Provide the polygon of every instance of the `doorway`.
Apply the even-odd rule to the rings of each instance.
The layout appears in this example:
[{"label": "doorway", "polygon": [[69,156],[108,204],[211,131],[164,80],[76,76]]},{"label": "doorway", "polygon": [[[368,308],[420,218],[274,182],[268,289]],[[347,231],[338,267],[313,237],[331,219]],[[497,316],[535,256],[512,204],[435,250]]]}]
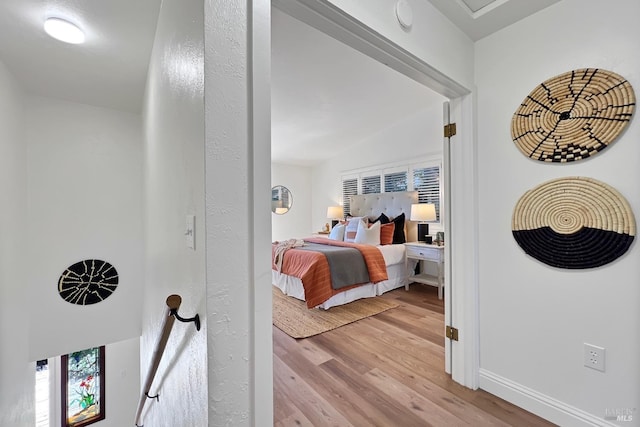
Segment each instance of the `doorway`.
[{"label": "doorway", "polygon": [[[450,184],[445,190],[445,206],[448,206],[446,226],[448,233],[445,249],[445,297],[447,301],[445,317],[447,324],[459,330],[459,341],[447,341],[446,369],[455,381],[473,389],[478,388],[478,373],[479,365],[477,317],[478,306],[477,289],[477,253],[475,183],[475,154],[472,134],[473,112],[471,91],[435,69],[381,35],[327,2],[273,0],[272,5],[284,12],[422,84],[450,99],[450,120],[457,123],[457,143],[450,145],[449,156],[444,167],[445,173],[451,177]],[[449,145],[449,137],[443,142]]]}]

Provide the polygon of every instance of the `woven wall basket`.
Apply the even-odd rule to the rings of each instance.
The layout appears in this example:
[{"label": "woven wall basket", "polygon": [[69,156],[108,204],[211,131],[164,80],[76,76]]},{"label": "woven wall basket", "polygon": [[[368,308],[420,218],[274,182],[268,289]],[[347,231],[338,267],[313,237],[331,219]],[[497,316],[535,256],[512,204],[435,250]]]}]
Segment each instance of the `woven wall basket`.
[{"label": "woven wall basket", "polygon": [[116,289],[118,285],[118,273],[113,265],[105,261],[93,259],[88,259],[76,263],[65,269],[58,281],[58,293],[67,302],[80,305],[88,305],[98,303],[109,297]]},{"label": "woven wall basket", "polygon": [[631,119],[635,105],[635,96],[631,84],[618,74],[600,69],[588,68],[575,70],[554,77],[540,84],[527,96],[515,112],[511,122],[511,135],[515,144],[526,156],[536,160],[548,162],[568,162],[587,158],[602,150],[615,140]]},{"label": "woven wall basket", "polygon": [[611,187],[594,179],[582,177],[567,177],[546,182],[528,191],[520,198],[515,207],[512,220],[512,230],[515,240],[526,253],[542,262],[555,267],[570,269],[581,269],[597,267],[611,262],[625,253],[632,244],[636,231],[635,219],[629,205],[624,197]]}]

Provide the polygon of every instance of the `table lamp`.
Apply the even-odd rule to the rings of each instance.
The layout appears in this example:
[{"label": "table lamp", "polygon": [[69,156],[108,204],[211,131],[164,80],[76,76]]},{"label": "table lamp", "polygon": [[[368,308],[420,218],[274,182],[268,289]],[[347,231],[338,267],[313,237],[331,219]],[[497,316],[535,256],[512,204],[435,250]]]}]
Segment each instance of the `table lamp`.
[{"label": "table lamp", "polygon": [[343,207],[341,206],[331,206],[327,208],[327,219],[331,219],[331,228],[333,228],[344,216],[343,211]]},{"label": "table lamp", "polygon": [[431,239],[427,237],[429,234],[429,224],[425,221],[432,221],[436,220],[436,215],[435,204],[420,203],[422,204],[412,204],[411,208],[410,221],[419,221],[418,228],[418,241],[427,242]]}]

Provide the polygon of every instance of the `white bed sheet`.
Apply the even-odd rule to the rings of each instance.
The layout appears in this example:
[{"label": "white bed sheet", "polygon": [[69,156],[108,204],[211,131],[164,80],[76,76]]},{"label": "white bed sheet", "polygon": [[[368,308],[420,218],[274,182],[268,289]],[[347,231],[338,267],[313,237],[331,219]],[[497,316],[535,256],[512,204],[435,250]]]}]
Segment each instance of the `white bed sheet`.
[{"label": "white bed sheet", "polygon": [[[354,301],[358,299],[377,296],[394,289],[401,287],[407,287],[416,265],[416,260],[409,259],[405,263],[405,246],[401,244],[378,246],[382,253],[387,265],[387,273],[388,279],[374,284],[370,283],[338,293],[317,307],[325,309],[344,304]],[[301,279],[272,270],[272,284],[277,287],[285,294],[304,301],[305,297],[304,289]]]}]

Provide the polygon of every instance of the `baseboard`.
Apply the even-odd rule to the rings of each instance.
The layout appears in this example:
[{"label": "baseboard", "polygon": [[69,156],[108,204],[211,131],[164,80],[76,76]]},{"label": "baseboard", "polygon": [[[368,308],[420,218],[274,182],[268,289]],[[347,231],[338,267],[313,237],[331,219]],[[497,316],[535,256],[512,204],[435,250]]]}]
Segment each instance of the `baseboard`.
[{"label": "baseboard", "polygon": [[549,421],[564,427],[582,427],[586,426],[607,427],[620,427],[620,425],[611,423],[603,419],[604,414],[600,417],[589,413],[548,396],[489,371],[480,368],[479,372],[480,382],[480,388],[514,404]]}]

